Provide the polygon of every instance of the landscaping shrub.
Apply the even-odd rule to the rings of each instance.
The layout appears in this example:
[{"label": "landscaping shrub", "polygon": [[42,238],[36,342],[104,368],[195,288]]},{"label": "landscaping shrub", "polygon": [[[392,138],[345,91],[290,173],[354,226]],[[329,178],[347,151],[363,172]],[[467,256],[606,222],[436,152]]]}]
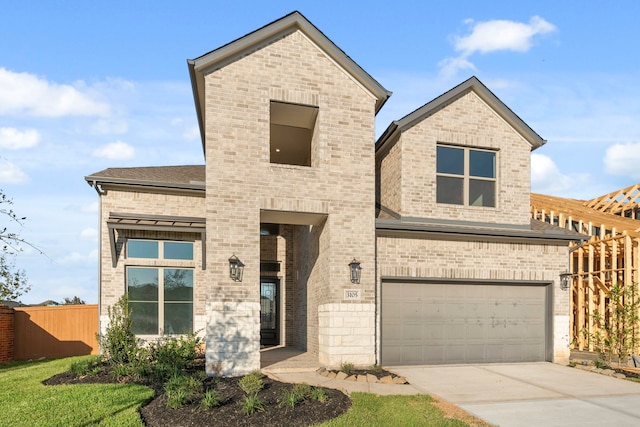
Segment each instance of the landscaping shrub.
[{"label": "landscaping shrub", "polygon": [[204,394],[201,401],[201,406],[205,409],[210,409],[219,406],[222,402],[222,397],[218,391],[214,389],[208,389]]},{"label": "landscaping shrub", "polygon": [[158,380],[163,381],[182,372],[198,356],[201,343],[201,338],[194,333],[191,333],[186,336],[174,337],[164,337],[157,341],[150,344],[148,350],[150,359],[153,361],[153,374]]},{"label": "landscaping shrub", "polygon": [[101,365],[102,361],[101,356],[94,356],[84,360],[80,360],[72,363],[69,369],[72,373],[79,376],[84,375],[90,375],[94,376],[99,374],[103,369]]},{"label": "landscaping shrub", "polygon": [[345,373],[345,374],[350,375],[355,371],[355,367],[353,363],[347,362],[342,362],[340,366],[340,370]]},{"label": "landscaping shrub", "polygon": [[109,324],[104,335],[97,335],[102,349],[106,356],[109,363],[117,365],[120,364],[127,364],[135,359],[140,347],[140,343],[133,333],[131,315],[127,296],[123,295],[114,306],[108,307]]},{"label": "landscaping shrub", "polygon": [[328,400],[328,397],[326,392],[323,388],[313,387],[310,394],[310,397],[314,400],[324,403]]},{"label": "landscaping shrub", "polygon": [[248,395],[256,395],[264,387],[264,383],[261,377],[256,374],[252,373],[251,374],[245,375],[238,383],[242,390]]},{"label": "landscaping shrub", "polygon": [[254,395],[249,395],[245,397],[242,403],[242,409],[245,414],[248,415],[252,414],[257,411],[264,411],[264,403],[256,394],[252,394]]},{"label": "landscaping shrub", "polygon": [[170,378],[164,386],[167,399],[167,406],[176,409],[188,402],[194,401],[202,392],[203,387],[202,380],[193,376],[185,375],[175,375]]}]

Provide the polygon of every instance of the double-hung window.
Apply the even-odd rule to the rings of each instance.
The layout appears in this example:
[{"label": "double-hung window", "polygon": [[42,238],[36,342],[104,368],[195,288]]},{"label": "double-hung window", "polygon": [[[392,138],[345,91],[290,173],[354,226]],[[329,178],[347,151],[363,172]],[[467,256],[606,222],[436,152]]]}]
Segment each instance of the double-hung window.
[{"label": "double-hung window", "polygon": [[[126,282],[134,334],[141,335],[185,334],[193,331],[193,298],[194,268],[183,268],[181,261],[193,261],[193,242],[182,242],[129,239],[127,243],[127,259],[140,261],[138,266],[126,266]],[[155,260],[150,262],[144,260]]]},{"label": "double-hung window", "polygon": [[440,203],[473,206],[496,207],[496,161],[497,153],[494,151],[442,145],[437,145],[436,186],[436,202]]}]

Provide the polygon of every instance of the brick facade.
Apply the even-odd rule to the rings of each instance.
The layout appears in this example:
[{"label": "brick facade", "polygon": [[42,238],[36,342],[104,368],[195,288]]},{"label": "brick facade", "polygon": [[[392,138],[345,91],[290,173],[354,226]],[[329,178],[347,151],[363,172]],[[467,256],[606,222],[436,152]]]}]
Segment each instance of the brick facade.
[{"label": "brick facade", "polygon": [[[108,323],[108,307],[113,306],[126,291],[125,271],[127,266],[144,267],[158,266],[163,267],[171,266],[175,267],[194,268],[194,293],[193,297],[194,321],[194,329],[203,335],[206,322],[206,301],[205,273],[202,267],[202,242],[198,233],[124,230],[117,232],[116,238],[117,266],[112,265],[109,231],[106,224],[112,212],[136,214],[204,217],[204,195],[180,193],[168,194],[160,192],[140,191],[133,191],[117,187],[107,187],[106,194],[101,196],[100,215],[100,328],[103,333]],[[194,261],[173,260],[170,264],[156,260],[127,260],[125,254],[124,246],[126,238],[142,238],[149,239],[194,241]]]},{"label": "brick facade", "polygon": [[[295,31],[206,76],[206,122],[207,196],[206,200],[208,265],[207,272],[208,296],[225,302],[258,304],[259,300],[259,271],[260,253],[259,230],[261,210],[318,214],[326,218],[318,223],[296,228],[294,235],[294,267],[306,296],[306,342],[301,345],[311,352],[330,354],[318,340],[319,329],[318,310],[321,305],[343,303],[344,291],[351,286],[347,264],[356,256],[363,264],[362,303],[374,300],[374,151],[373,147],[375,98],[339,67],[301,31]],[[318,106],[310,167],[269,163],[270,101]],[[233,253],[247,265],[243,283],[233,282],[220,273]],[[223,360],[229,356],[220,340],[222,331],[208,329],[210,358]],[[239,344],[257,333],[253,330],[237,338]],[[257,353],[260,345],[257,341],[245,351]],[[331,356],[327,364],[337,364],[340,360]]]},{"label": "brick facade", "polygon": [[[260,278],[277,278],[280,286],[280,345],[297,347],[317,356],[321,364],[334,367],[346,361],[363,367],[379,362],[380,300],[381,277],[439,278],[508,281],[534,280],[553,284],[554,357],[558,362],[568,355],[568,295],[557,287],[559,273],[567,267],[567,239],[538,242],[526,238],[498,239],[457,234],[450,238],[417,232],[409,238],[376,234],[376,201],[380,218],[421,223],[440,221],[454,227],[466,224],[529,231],[530,150],[544,142],[504,106],[482,90],[467,90],[400,131],[379,151],[374,144],[374,117],[389,94],[300,15],[295,13],[189,63],[206,161],[203,191],[185,190],[150,188],[133,191],[128,185],[103,186],[108,192],[101,196],[101,280],[102,328],[106,323],[106,308],[125,292],[125,270],[128,262],[121,250],[126,237],[194,240],[195,261],[179,261],[175,265],[194,268],[194,328],[204,330],[208,373],[220,370],[223,375],[241,375],[260,368]],[[496,208],[436,204],[436,145],[442,143],[497,151]],[[310,166],[271,163],[271,102],[318,108],[310,145]],[[135,230],[117,232],[118,265],[113,268],[106,222],[112,212],[206,218],[205,242],[201,234]],[[243,281],[234,281],[229,276],[229,258],[234,254],[245,264]],[[351,283],[348,264],[355,257],[363,266],[360,284]],[[260,226],[265,221],[280,224],[279,236],[260,236]],[[280,272],[261,272],[260,261],[280,261]],[[137,265],[154,265],[154,261],[136,261]],[[200,256],[205,248],[206,264]]]},{"label": "brick facade", "polygon": [[[424,218],[507,224],[529,226],[530,162],[531,146],[523,137],[496,114],[475,92],[471,91],[404,132],[389,153],[378,158],[381,185],[379,191],[381,205],[390,209],[405,217]],[[497,150],[497,172],[496,207],[465,206],[436,203],[436,147],[439,143],[476,148]]]}]

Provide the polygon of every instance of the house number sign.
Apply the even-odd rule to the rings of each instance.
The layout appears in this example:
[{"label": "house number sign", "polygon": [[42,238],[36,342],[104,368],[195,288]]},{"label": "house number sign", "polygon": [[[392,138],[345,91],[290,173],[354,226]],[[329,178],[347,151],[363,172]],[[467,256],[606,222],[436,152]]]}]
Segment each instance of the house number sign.
[{"label": "house number sign", "polygon": [[362,299],[361,290],[359,289],[348,289],[344,290],[344,299],[347,300],[360,300]]}]

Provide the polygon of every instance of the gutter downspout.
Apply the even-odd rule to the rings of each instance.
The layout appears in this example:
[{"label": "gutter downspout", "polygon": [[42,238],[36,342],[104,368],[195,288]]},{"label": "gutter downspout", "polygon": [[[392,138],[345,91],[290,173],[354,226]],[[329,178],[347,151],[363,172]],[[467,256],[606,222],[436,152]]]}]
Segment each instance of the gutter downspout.
[{"label": "gutter downspout", "polygon": [[[103,222],[102,213],[102,196],[106,195],[107,193],[95,179],[90,185],[95,189],[99,196],[99,214],[98,223],[99,237],[99,257],[98,296],[98,333],[101,337],[103,332],[102,317],[102,276],[103,272],[102,249]],[[100,340],[98,340],[98,350],[99,354],[102,354],[102,350]]]}]

